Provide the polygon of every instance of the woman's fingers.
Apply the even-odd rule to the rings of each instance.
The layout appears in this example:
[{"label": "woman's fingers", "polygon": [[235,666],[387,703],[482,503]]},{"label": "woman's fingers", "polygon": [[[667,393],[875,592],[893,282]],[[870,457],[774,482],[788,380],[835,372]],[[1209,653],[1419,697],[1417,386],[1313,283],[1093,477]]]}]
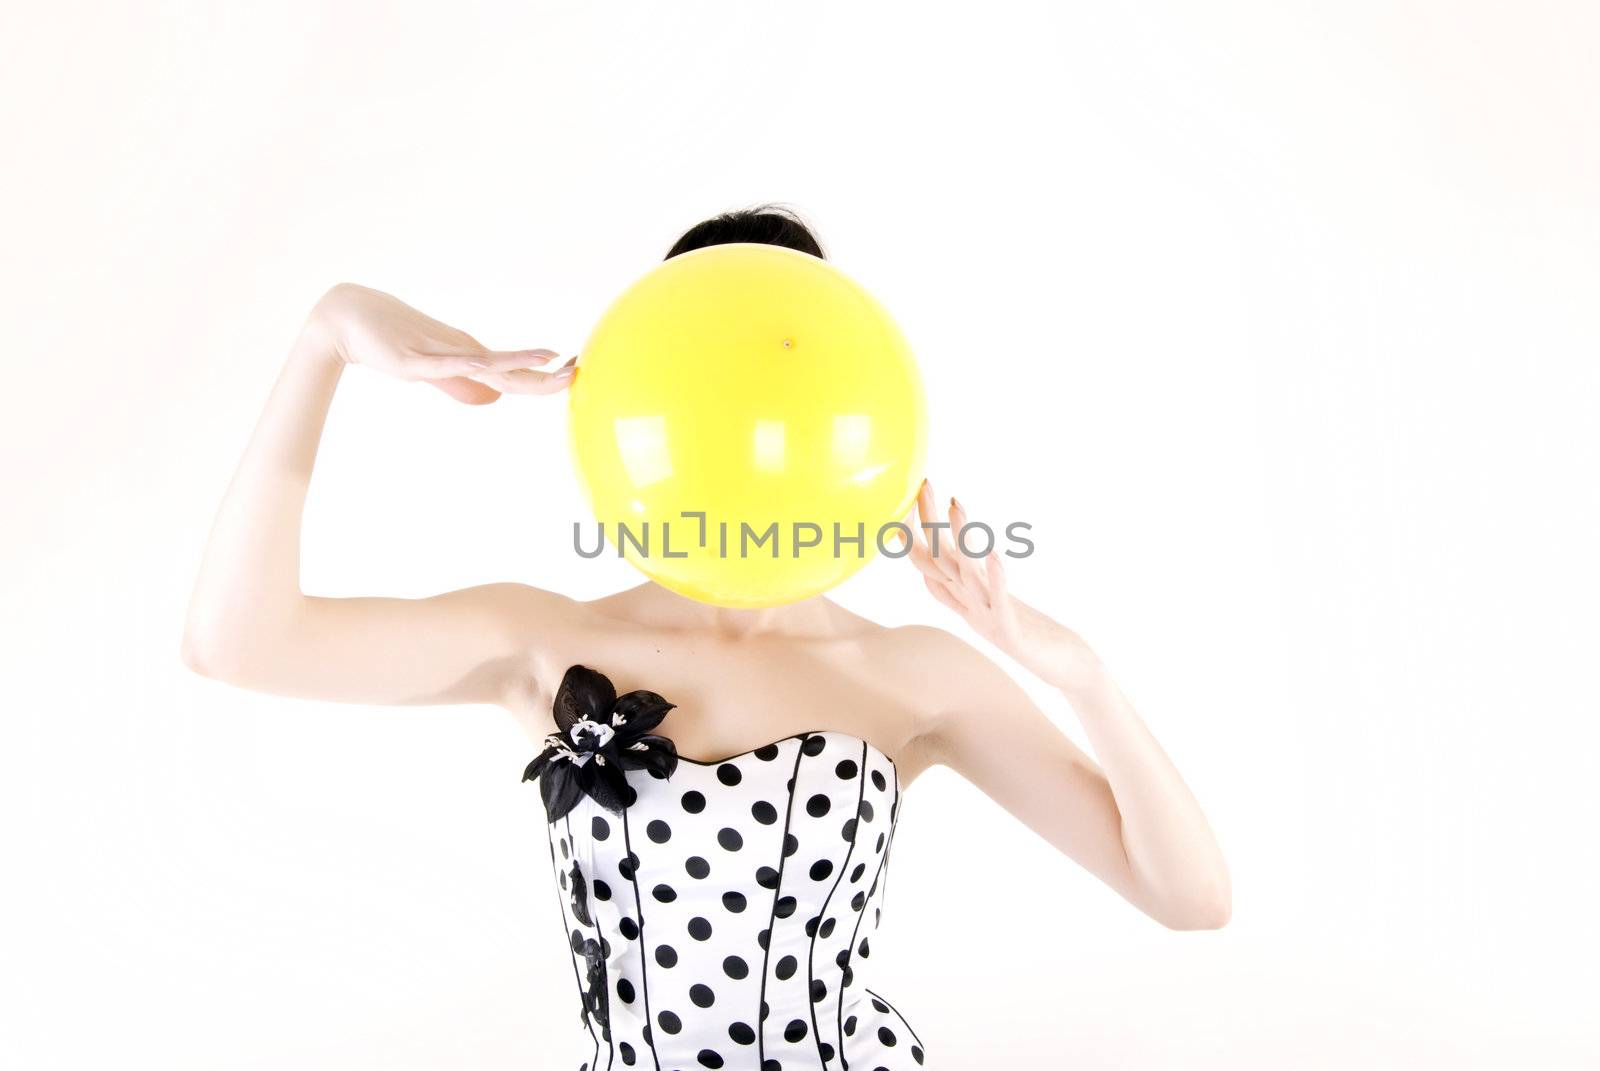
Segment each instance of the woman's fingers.
[{"label": "woman's fingers", "polygon": [[986,558],[985,567],[987,583],[990,595],[991,603],[998,602],[1004,598],[1007,592],[1007,587],[1005,573],[998,551],[992,549]]},{"label": "woman's fingers", "polygon": [[965,586],[982,589],[983,581],[973,561],[963,550],[960,534],[968,522],[968,518],[964,509],[954,497],[951,497],[949,511],[951,552],[961,581]]},{"label": "woman's fingers", "polygon": [[907,556],[915,567],[927,578],[943,582],[949,580],[933,560],[925,544],[920,540],[913,540]]},{"label": "woman's fingers", "polygon": [[957,613],[964,616],[968,613],[967,608],[957,596],[949,590],[946,585],[925,575],[923,579],[925,585],[932,595],[940,602]]},{"label": "woman's fingers", "polygon": [[940,537],[949,533],[942,533],[935,526],[937,522],[931,483],[924,479],[917,498],[917,511],[920,519],[917,529],[930,548],[929,556],[944,577],[953,582],[959,581],[959,568],[950,561],[950,539]]},{"label": "woman's fingers", "polygon": [[482,377],[485,373],[500,374],[541,367],[560,356],[548,348],[516,351],[485,351],[470,353],[419,353],[407,359],[408,371],[413,371],[417,378],[434,380],[455,377]]},{"label": "woman's fingers", "polygon": [[575,372],[575,365],[570,361],[554,371],[544,372],[521,368],[512,369],[504,372],[480,371],[473,375],[474,379],[503,393],[545,395],[556,393],[564,389],[572,382]]}]

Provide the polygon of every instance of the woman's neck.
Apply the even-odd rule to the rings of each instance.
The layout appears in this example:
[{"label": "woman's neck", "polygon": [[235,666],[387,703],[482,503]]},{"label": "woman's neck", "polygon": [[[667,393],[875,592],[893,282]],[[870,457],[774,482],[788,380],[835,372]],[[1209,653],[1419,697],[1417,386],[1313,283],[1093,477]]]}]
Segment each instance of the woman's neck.
[{"label": "woman's neck", "polygon": [[765,608],[739,609],[714,606],[682,596],[652,581],[612,596],[641,623],[655,627],[702,630],[728,640],[752,639],[764,636],[784,636],[792,638],[822,638],[834,635],[839,631],[842,609],[821,595],[785,605]]}]

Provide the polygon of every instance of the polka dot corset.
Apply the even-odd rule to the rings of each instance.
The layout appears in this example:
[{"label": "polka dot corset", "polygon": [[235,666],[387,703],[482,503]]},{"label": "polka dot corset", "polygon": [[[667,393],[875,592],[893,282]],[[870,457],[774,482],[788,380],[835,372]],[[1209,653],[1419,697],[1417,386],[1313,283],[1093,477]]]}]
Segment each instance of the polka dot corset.
[{"label": "polka dot corset", "polygon": [[804,733],[713,764],[681,759],[668,777],[654,769],[630,769],[620,814],[586,795],[549,826],[551,854],[561,894],[561,910],[582,1003],[582,1055],[586,1071],[627,1067],[682,1071],[701,1067],[777,1071],[913,1068],[924,1062],[920,1042],[889,1003],[866,987],[872,935],[878,925],[899,805],[899,785],[893,760],[858,738],[828,731]]}]

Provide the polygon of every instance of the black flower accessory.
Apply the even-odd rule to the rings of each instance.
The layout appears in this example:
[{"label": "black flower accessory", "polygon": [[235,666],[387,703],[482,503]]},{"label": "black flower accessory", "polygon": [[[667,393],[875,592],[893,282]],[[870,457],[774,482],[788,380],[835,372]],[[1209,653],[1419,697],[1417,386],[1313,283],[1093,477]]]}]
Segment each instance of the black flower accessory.
[{"label": "black flower accessory", "polygon": [[618,697],[610,680],[601,673],[576,664],[567,670],[553,702],[553,715],[560,731],[546,736],[546,748],[526,768],[523,781],[538,779],[549,819],[556,822],[568,814],[584,794],[606,809],[620,813],[633,798],[624,771],[642,768],[661,778],[674,773],[678,759],[673,741],[650,733],[674,706],[655,692],[637,690]]}]

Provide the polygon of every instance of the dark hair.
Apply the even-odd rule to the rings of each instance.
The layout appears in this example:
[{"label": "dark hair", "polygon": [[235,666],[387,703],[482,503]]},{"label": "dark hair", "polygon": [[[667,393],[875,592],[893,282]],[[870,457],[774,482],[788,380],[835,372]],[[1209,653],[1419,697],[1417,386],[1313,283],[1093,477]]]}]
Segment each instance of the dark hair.
[{"label": "dark hair", "polygon": [[713,245],[732,243],[762,243],[790,248],[824,259],[824,253],[818,241],[809,228],[793,210],[777,204],[764,204],[726,212],[697,224],[684,233],[673,245],[664,259],[668,259],[689,251]]}]

